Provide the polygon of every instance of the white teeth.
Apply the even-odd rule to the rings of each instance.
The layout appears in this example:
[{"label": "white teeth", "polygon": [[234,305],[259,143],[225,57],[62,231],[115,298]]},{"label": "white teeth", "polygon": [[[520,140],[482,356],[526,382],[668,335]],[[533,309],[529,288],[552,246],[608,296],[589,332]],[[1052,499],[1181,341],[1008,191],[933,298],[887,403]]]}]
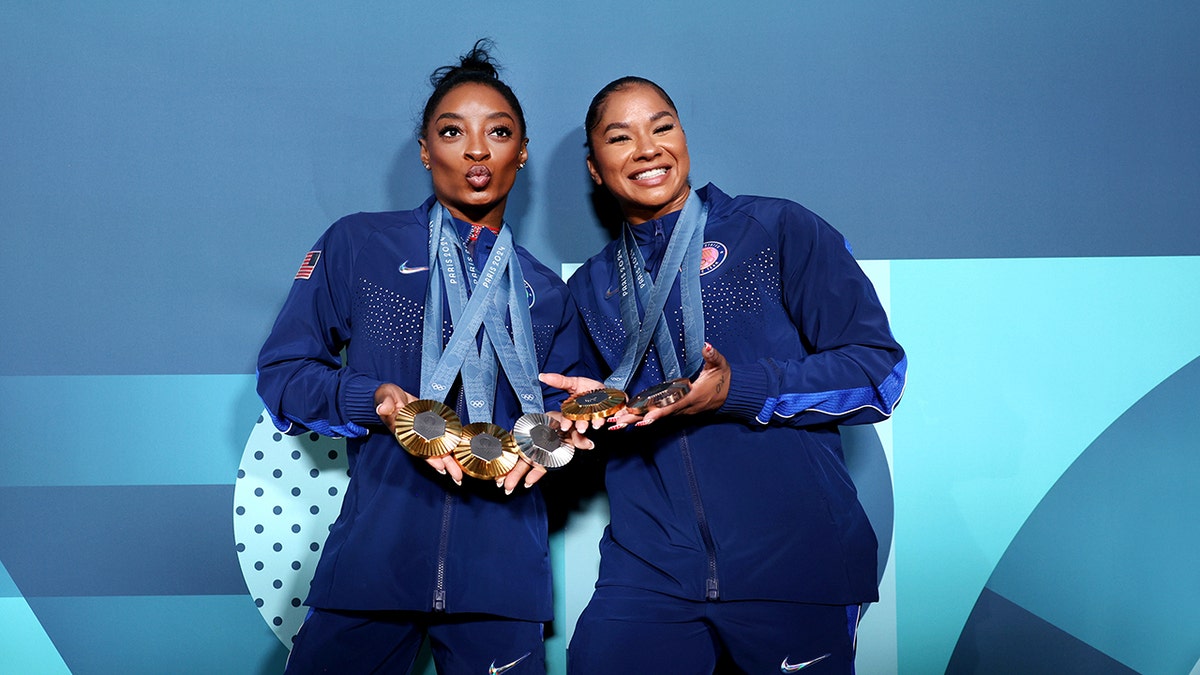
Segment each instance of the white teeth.
[{"label": "white teeth", "polygon": [[656,168],[636,174],[634,176],[634,180],[641,180],[655,177],[663,175],[667,173],[667,168]]}]

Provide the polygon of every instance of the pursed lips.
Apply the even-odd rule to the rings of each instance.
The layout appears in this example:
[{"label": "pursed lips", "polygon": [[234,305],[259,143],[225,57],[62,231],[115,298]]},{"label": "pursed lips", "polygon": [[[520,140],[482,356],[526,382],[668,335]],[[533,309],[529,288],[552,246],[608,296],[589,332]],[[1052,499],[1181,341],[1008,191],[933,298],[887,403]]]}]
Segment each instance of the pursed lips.
[{"label": "pursed lips", "polygon": [[489,184],[492,177],[492,172],[486,167],[482,165],[475,165],[470,168],[466,174],[466,179],[474,188],[479,189],[485,188]]}]

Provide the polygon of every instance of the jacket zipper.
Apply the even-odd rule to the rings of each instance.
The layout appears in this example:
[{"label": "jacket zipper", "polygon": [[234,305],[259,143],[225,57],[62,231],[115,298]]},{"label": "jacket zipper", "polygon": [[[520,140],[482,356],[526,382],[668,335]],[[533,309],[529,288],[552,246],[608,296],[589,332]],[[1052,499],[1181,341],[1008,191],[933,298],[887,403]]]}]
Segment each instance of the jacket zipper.
[{"label": "jacket zipper", "polygon": [[[450,522],[454,504],[454,497],[452,492],[447,490],[444,498],[436,568],[436,577],[432,608],[434,612],[444,612],[446,608],[445,575],[448,556]],[[457,399],[458,403],[457,408],[460,415],[465,411],[465,394],[460,383]]]},{"label": "jacket zipper", "polygon": [[447,491],[444,501],[436,571],[436,581],[432,609],[436,612],[442,612],[446,611],[445,580],[446,564],[448,559],[449,529],[451,515],[453,507],[453,495]]},{"label": "jacket zipper", "polygon": [[708,577],[706,581],[706,600],[713,601],[718,600],[720,596],[715,547],[706,517],[691,457],[687,433],[681,432],[680,441],[681,453],[688,480],[698,524],[706,551],[708,562]]}]

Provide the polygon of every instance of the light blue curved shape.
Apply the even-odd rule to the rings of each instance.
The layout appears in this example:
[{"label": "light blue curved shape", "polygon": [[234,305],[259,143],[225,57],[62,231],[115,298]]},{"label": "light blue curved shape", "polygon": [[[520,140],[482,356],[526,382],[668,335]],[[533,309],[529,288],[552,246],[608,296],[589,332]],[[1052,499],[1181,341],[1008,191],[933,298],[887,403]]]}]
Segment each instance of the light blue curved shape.
[{"label": "light blue curved shape", "polygon": [[1200,417],[1196,403],[1200,385],[1200,357],[1155,387],[1101,434],[1060,478],[1028,519],[997,566],[986,587],[1117,660],[1144,674],[1186,673],[1200,653],[1200,526]]},{"label": "light blue curved shape", "polygon": [[1200,285],[1200,257],[892,261],[891,268],[893,330],[911,358],[912,374],[904,399],[892,421],[895,439],[896,543],[900,675],[943,672],[980,593],[1027,518],[1082,451],[1140,397],[1197,356],[1200,315],[1182,296]]}]

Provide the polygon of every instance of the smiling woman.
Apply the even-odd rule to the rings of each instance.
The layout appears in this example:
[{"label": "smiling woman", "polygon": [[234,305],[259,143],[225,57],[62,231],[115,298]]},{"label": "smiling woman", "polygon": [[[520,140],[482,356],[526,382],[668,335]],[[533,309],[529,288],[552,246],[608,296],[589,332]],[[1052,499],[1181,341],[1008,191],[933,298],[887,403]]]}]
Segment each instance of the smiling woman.
[{"label": "smiling woman", "polygon": [[[614,81],[596,96],[599,103],[592,106],[585,122],[589,154],[587,160],[589,172],[596,183],[606,188],[616,200],[629,223],[635,225],[683,208],[690,190],[688,180],[690,165],[686,136],[678,119],[675,106],[666,92],[651,82],[631,77]],[[645,91],[655,92],[656,96],[638,95]]]},{"label": "smiling woman", "polygon": [[[853,673],[860,606],[877,599],[876,539],[844,462],[837,426],[873,423],[888,418],[903,393],[907,361],[873,288],[838,232],[813,213],[789,200],[726,195],[711,185],[692,191],[688,145],[674,104],[662,88],[643,78],[625,76],[596,94],[585,121],[591,178],[613,196],[626,222],[621,237],[585,263],[568,282],[610,373],[604,382],[547,374],[544,379],[575,394],[608,386],[628,390],[639,403],[611,414],[610,429],[624,433],[605,468],[612,522],[602,537],[599,580],[570,642],[568,671],[582,675],[618,672],[795,672],[819,663],[822,673]],[[671,397],[656,398],[673,385],[679,388]]]},{"label": "smiling woman", "polygon": [[[517,664],[544,671],[543,623],[552,619],[546,512],[537,484],[547,468],[519,454],[510,432],[518,422],[557,408],[563,394],[541,389],[535,376],[544,369],[585,373],[579,361],[586,340],[576,308],[560,278],[516,245],[503,218],[508,196],[527,157],[524,115],[481,41],[456,65],[436,70],[418,137],[421,160],[432,174],[433,196],[413,211],[355,214],[335,222],[312,248],[260,356],[258,390],[277,429],[292,434],[308,431],[345,437],[349,478],[340,515],[331,527],[304,604],[312,608],[295,639],[287,672],[407,672],[427,636],[439,672],[487,672],[496,664]],[[567,434],[564,442],[591,447],[580,434]]]}]

